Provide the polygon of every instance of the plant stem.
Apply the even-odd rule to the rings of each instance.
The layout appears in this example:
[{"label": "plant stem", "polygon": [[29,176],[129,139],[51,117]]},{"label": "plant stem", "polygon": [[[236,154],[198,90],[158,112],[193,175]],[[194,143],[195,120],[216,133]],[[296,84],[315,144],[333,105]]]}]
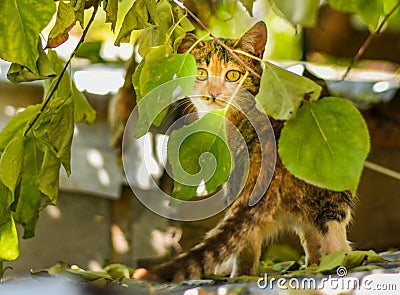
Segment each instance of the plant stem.
[{"label": "plant stem", "polygon": [[94,20],[96,14],[98,10],[98,5],[93,7],[95,8],[94,9],[90,19],[86,27],[83,32],[81,37],[73,52],[71,54],[68,60],[57,79],[56,83],[51,91],[49,95],[45,100],[38,114],[36,115],[27,128],[24,133],[25,137],[29,131],[30,131],[41,115],[51,100],[57,90],[57,89],[61,82],[61,80],[66,72],[66,71],[70,64],[73,57],[74,57],[80,46],[83,43],[86,36],[90,27]]},{"label": "plant stem", "polygon": [[245,69],[258,78],[261,78],[259,74],[257,73],[251,68],[235,53],[233,49],[230,48],[223,42],[211,33],[211,32],[197,16],[192,12],[181,2],[177,0],[173,0],[175,4],[177,4],[180,8],[184,10],[199,24],[201,28],[207,32],[215,41],[229,52]]},{"label": "plant stem", "polygon": [[371,33],[361,46],[356,54],[355,54],[341,79],[343,80],[347,77],[355,62],[359,60],[373,40],[378,36],[379,36],[384,26],[392,14],[398,9],[400,5],[400,1],[398,1],[394,7],[386,14],[375,32]]}]

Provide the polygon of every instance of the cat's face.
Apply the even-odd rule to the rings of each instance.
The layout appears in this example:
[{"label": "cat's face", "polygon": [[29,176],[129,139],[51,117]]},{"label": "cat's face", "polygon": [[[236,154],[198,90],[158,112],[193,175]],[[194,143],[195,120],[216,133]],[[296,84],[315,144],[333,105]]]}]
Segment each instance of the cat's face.
[{"label": "cat's face", "polygon": [[226,62],[220,59],[217,54],[212,54],[208,63],[204,61],[198,63],[197,75],[194,92],[195,95],[191,95],[191,101],[195,107],[199,112],[206,112],[226,107],[227,102],[234,92],[244,74],[242,69],[235,62],[231,61]]},{"label": "cat's face", "polygon": [[[190,52],[195,57],[197,64],[197,76],[194,90],[190,100],[198,112],[207,112],[226,107],[230,99],[240,83],[246,89],[254,95],[258,92],[259,84],[259,79],[251,74],[245,76],[246,70],[226,49],[214,40],[200,41]],[[266,28],[264,22],[260,22],[256,24],[239,39],[235,40],[231,39],[227,40],[222,40],[228,47],[246,52],[259,58],[263,56],[267,34]],[[243,55],[238,54],[245,63],[256,72],[261,75],[262,70],[259,61],[253,59]],[[183,41],[180,47],[179,52],[187,51],[197,40],[194,35],[188,35]]]}]

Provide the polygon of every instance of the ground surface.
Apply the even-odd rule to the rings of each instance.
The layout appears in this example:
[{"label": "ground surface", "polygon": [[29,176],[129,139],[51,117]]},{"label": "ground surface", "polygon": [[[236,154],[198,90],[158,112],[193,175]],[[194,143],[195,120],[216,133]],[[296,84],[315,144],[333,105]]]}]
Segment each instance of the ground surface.
[{"label": "ground surface", "polygon": [[[66,270],[64,265],[58,265],[43,271],[38,272],[28,278],[6,279],[0,287],[0,295],[89,295],[94,294],[121,295],[130,294],[193,295],[214,294],[218,295],[261,294],[326,294],[377,295],[381,294],[388,295],[400,294],[400,252],[386,252],[378,255],[385,260],[381,261],[370,252],[359,252],[354,255],[336,255],[322,262],[318,268],[314,268],[313,272],[327,271],[325,275],[309,274],[305,270],[267,272],[263,277],[256,277],[228,279],[217,278],[211,279],[186,281],[180,284],[166,284],[135,280],[130,278],[131,269],[122,265],[114,265],[105,268],[104,272],[96,272],[84,271],[78,268],[70,267]],[[356,266],[356,260],[364,254],[363,262]],[[342,266],[337,267],[338,263],[347,265],[351,271]],[[284,265],[291,267],[295,264],[281,263],[280,267]],[[331,267],[336,268],[334,272],[326,270]],[[371,254],[369,259],[364,253]],[[369,263],[365,263],[368,259]]]}]

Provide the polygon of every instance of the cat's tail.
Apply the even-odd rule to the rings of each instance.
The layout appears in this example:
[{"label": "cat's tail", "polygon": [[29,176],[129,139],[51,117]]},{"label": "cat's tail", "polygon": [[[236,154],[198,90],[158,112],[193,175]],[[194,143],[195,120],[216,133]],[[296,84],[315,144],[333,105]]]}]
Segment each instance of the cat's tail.
[{"label": "cat's tail", "polygon": [[[253,238],[254,234],[263,234],[255,232],[260,230],[260,222],[266,219],[266,212],[263,210],[259,210],[262,205],[266,202],[265,197],[255,206],[249,207],[248,202],[249,200],[247,196],[252,195],[246,190],[246,186],[237,200],[235,200],[228,210],[225,216],[214,229],[208,232],[202,242],[193,247],[188,251],[157,267],[154,271],[158,278],[169,281],[181,281],[185,279],[199,279],[205,274],[213,273],[215,268],[231,257],[236,257],[243,248],[247,241]],[[248,186],[247,190],[252,188]]]}]

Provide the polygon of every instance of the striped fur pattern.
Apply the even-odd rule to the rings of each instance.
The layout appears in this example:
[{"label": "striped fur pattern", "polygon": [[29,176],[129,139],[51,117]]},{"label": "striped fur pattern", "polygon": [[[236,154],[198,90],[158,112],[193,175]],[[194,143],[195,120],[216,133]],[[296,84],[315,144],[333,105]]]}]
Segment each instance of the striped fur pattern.
[{"label": "striped fur pattern", "polygon": [[[231,276],[246,275],[256,275],[263,241],[268,240],[284,229],[297,232],[305,251],[307,264],[319,263],[320,256],[339,250],[351,250],[346,237],[346,228],[350,221],[353,202],[353,197],[350,192],[336,192],[314,186],[298,179],[288,172],[277,155],[277,161],[270,187],[264,196],[255,206],[249,207],[249,199],[257,178],[261,172],[261,146],[252,126],[240,112],[233,109],[228,111],[228,118],[241,132],[245,138],[250,157],[250,172],[243,189],[239,196],[228,208],[225,215],[216,227],[209,231],[201,242],[188,251],[157,267],[154,272],[161,279],[172,281],[200,278],[205,274],[217,272],[220,265],[227,261],[233,261],[231,268]],[[208,80],[201,81],[204,85],[198,89],[205,103],[202,107],[209,105],[209,110],[220,107],[212,103],[216,99],[212,91],[222,95],[229,87],[223,84],[237,83],[225,80],[226,72],[233,69],[242,73],[246,70],[220,45],[214,40],[199,42],[191,51],[197,61],[199,68],[207,70],[210,76],[217,75],[224,78],[219,90],[211,89],[206,85]],[[223,40],[229,47],[239,49],[261,58],[263,54],[266,41],[267,32],[264,22],[258,22],[238,40]],[[257,94],[260,81],[256,76],[249,75],[242,85],[253,94]],[[260,63],[241,54],[242,59],[255,71],[261,75],[262,71]],[[189,34],[180,47],[181,52],[188,50],[197,40]],[[284,123],[271,119],[272,128],[277,140]]]}]

